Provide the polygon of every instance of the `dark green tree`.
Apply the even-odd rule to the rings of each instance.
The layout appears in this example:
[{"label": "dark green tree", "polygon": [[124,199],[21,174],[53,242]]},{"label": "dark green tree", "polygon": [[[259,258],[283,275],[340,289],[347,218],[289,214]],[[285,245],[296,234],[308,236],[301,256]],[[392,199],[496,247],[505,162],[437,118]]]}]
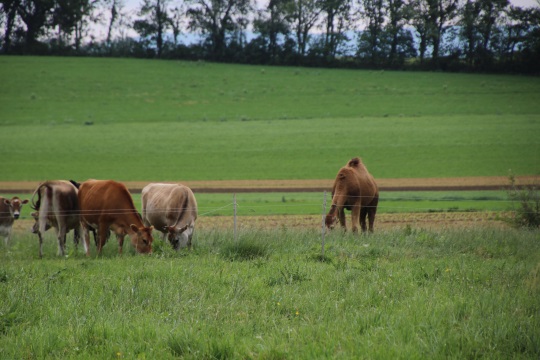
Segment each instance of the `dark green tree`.
[{"label": "dark green tree", "polygon": [[199,31],[205,36],[210,49],[210,58],[214,60],[225,60],[227,44],[227,36],[233,33],[246,24],[246,19],[251,9],[251,4],[250,0],[187,0],[187,15],[189,19],[189,29]]},{"label": "dark green tree", "polygon": [[290,33],[290,29],[289,24],[286,19],[287,14],[286,10],[287,4],[290,0],[270,0],[266,8],[258,12],[257,18],[253,21],[254,31],[260,35],[260,38],[258,42],[263,47],[265,47],[270,59],[270,63],[277,63],[280,46],[278,40],[279,36],[287,37]]},{"label": "dark green tree", "polygon": [[4,17],[5,27],[3,41],[4,43],[2,49],[4,53],[9,53],[11,49],[11,45],[12,35],[15,27],[15,23],[17,18],[17,9],[21,0],[0,0],[0,10]]},{"label": "dark green tree", "polygon": [[362,59],[367,60],[373,65],[380,65],[388,53],[387,44],[384,40],[384,26],[386,11],[384,0],[363,0],[363,16],[367,23],[365,30],[361,32],[357,54]]},{"label": "dark green tree", "polygon": [[310,32],[312,29],[320,19],[320,15],[322,11],[322,8],[317,0],[292,0],[288,3],[287,10],[288,14],[287,19],[288,20],[293,33],[295,34],[297,49],[297,54],[304,57],[310,38]]},{"label": "dark green tree", "polygon": [[334,59],[338,53],[339,47],[349,39],[345,32],[351,29],[353,20],[352,13],[353,0],[321,0],[322,11],[324,16],[323,23],[324,36],[323,47],[323,55],[328,58]]},{"label": "dark green tree", "polygon": [[39,44],[38,38],[45,33],[47,29],[52,25],[51,17],[55,7],[55,0],[20,0],[17,7],[17,13],[25,26],[24,35],[26,50],[31,52],[35,51]]},{"label": "dark green tree", "polygon": [[147,46],[152,46],[149,44],[155,44],[157,57],[161,58],[164,46],[164,36],[166,31],[170,25],[170,20],[167,7],[169,0],[143,0],[140,8],[138,12],[139,19],[134,21],[133,28],[141,37],[145,41]]}]

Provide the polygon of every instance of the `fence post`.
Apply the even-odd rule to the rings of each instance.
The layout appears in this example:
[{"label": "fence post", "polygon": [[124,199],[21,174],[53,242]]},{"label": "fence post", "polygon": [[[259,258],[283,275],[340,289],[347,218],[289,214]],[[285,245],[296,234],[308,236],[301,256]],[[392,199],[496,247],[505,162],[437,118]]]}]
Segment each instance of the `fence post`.
[{"label": "fence post", "polygon": [[322,214],[322,256],[324,259],[325,247],[325,225],[326,205],[326,191],[324,191],[323,205]]},{"label": "fence post", "polygon": [[237,206],[236,197],[236,193],[233,194],[233,199],[234,217],[234,239],[236,243],[237,237]]}]

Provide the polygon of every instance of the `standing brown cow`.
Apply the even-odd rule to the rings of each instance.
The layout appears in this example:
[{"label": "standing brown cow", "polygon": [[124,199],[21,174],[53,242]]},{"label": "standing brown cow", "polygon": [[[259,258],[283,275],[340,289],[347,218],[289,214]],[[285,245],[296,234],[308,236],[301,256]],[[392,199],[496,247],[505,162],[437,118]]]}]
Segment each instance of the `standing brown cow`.
[{"label": "standing brown cow", "polygon": [[31,232],[38,234],[39,240],[39,257],[43,256],[42,247],[43,241],[42,234],[51,227],[55,228],[58,241],[58,255],[65,256],[65,249],[66,235],[70,230],[74,230],[74,242],[76,246],[79,241],[80,220],[79,215],[79,209],[77,193],[77,189],[74,185],[67,181],[58,180],[56,181],[47,181],[39,185],[32,197],[32,208],[37,211],[33,215],[35,222]]},{"label": "standing brown cow", "polygon": [[377,185],[374,179],[362,162],[360,158],[357,157],[350,160],[347,164],[339,170],[334,183],[332,193],[332,206],[326,218],[326,224],[328,228],[333,228],[338,219],[344,229],[346,229],[346,223],[344,209],[351,210],[352,232],[358,232],[358,227],[360,224],[363,232],[367,231],[366,221],[366,217],[369,217],[369,231],[372,232],[379,198],[379,194]]},{"label": "standing brown cow", "polygon": [[5,240],[5,245],[7,246],[11,238],[12,228],[14,221],[19,218],[21,210],[23,205],[28,203],[28,200],[22,200],[17,197],[13,197],[11,200],[6,198],[0,197],[0,236],[4,236]]},{"label": "standing brown cow", "polygon": [[151,253],[153,240],[152,233],[153,227],[145,227],[140,216],[135,207],[131,196],[124,184],[110,180],[88,180],[80,184],[78,195],[81,214],[81,223],[86,254],[89,255],[89,228],[98,229],[98,246],[97,251],[100,254],[109,234],[109,229],[113,231],[117,236],[119,244],[119,253],[122,253],[123,243],[125,235],[129,235],[132,244],[139,253]]}]

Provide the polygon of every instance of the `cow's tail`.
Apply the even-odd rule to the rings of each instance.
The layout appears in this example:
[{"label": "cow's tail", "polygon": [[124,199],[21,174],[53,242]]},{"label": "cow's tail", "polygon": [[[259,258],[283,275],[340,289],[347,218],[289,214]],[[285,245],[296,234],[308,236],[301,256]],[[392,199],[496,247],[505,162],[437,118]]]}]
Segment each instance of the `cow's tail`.
[{"label": "cow's tail", "polygon": [[80,187],[81,183],[79,183],[73,180],[69,180],[71,184],[73,184],[78,190]]},{"label": "cow's tail", "polygon": [[[34,192],[31,199],[32,205],[31,203],[31,208],[34,210],[39,211],[39,210],[41,206],[41,188],[46,185],[44,184],[40,184],[36,190]],[[35,201],[36,195],[37,197],[37,201]]]},{"label": "cow's tail", "polygon": [[53,191],[52,187],[48,184],[44,184],[40,187],[44,189],[40,192],[41,196],[41,211],[39,211],[39,231],[43,234],[47,229],[47,219],[49,215],[53,210]]}]

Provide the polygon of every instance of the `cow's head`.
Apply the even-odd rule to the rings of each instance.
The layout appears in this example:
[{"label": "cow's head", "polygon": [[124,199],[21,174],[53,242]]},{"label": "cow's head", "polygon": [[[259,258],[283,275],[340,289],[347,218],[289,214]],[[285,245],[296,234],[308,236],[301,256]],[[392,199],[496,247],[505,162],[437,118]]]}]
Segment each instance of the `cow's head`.
[{"label": "cow's head", "polygon": [[12,215],[14,219],[18,219],[20,217],[20,213],[23,205],[28,203],[28,200],[22,200],[17,197],[13,197],[11,200],[5,199],[4,198],[4,203],[8,206]]},{"label": "cow's head", "polygon": [[169,241],[175,250],[185,247],[191,247],[191,240],[193,232],[194,227],[191,223],[179,228],[172,226],[166,226],[165,229]]},{"label": "cow's head", "polygon": [[152,234],[153,226],[149,227],[138,227],[131,223],[130,227],[134,234],[131,238],[132,243],[136,249],[140,253],[152,253],[152,245],[153,239]]},{"label": "cow's head", "polygon": [[337,207],[334,203],[334,205],[332,205],[330,210],[325,219],[325,223],[326,225],[329,229],[333,229],[337,223],[338,222],[337,211]]}]

